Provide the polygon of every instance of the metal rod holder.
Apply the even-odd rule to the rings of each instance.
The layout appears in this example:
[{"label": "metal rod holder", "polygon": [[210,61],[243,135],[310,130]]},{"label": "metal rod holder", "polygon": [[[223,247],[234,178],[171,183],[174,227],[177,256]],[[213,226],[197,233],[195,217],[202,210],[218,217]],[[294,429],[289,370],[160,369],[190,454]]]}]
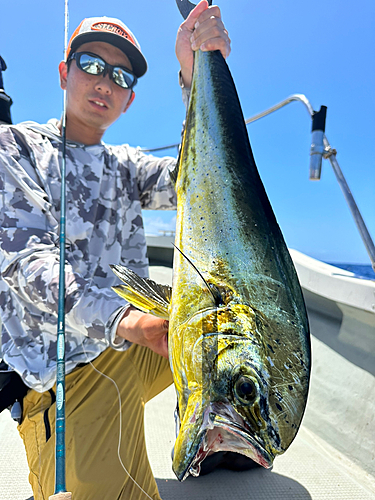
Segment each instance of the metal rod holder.
[{"label": "metal rod holder", "polygon": [[[325,134],[323,135],[324,151],[324,157],[330,161],[337,180],[343,193],[353,217],[356,225],[371,261],[372,267],[375,272],[375,247],[371,237],[357,205],[347,183],[336,158],[337,151],[332,148]],[[294,94],[283,101],[268,109],[252,117],[245,121],[246,124],[251,123],[264,117],[294,101],[298,101],[303,103],[307,109],[312,119],[315,113],[308,99],[302,94]]]}]

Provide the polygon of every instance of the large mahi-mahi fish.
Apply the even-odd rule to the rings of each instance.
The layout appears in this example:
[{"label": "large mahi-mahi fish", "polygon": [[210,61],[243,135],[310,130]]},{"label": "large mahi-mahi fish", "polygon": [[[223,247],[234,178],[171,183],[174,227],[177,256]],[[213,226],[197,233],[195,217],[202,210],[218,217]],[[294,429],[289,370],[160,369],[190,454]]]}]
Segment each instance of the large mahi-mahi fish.
[{"label": "large mahi-mahi fish", "polygon": [[180,429],[174,448],[173,470],[181,481],[190,474],[199,475],[201,461],[210,453],[221,450],[230,450],[247,456],[266,468],[270,468],[276,455],[282,454],[292,442],[300,425],[306,404],[310,372],[310,344],[308,324],[303,297],[293,264],[256,168],[235,86],[226,63],[219,52],[199,52],[195,53],[194,73],[185,133],[178,165],[176,187],[178,203],[172,293],[168,288],[140,278],[120,266],[113,266],[113,271],[127,284],[114,288],[124,297],[140,309],[169,319],[169,356],[178,398]]}]

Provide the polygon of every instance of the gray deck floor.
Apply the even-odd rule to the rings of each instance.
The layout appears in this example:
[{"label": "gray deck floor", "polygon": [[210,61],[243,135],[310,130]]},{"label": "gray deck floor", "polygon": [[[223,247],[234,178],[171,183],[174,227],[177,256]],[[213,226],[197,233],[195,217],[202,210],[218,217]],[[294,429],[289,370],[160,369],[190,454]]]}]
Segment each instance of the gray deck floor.
[{"label": "gray deck floor", "polygon": [[[306,425],[302,425],[297,437],[287,452],[276,459],[272,471],[260,469],[244,472],[234,472],[219,470],[201,478],[188,478],[183,484],[177,481],[171,469],[171,451],[174,441],[174,424],[173,413],[175,405],[174,388],[170,387],[156,398],[146,405],[146,433],[149,456],[162,498],[166,500],[179,499],[216,500],[225,499],[246,500],[375,500],[375,478],[363,470],[312,431]],[[0,500],[24,500],[32,498],[32,492],[28,482],[28,470],[22,442],[8,411],[4,411],[0,416]],[[170,277],[164,268],[153,268],[152,277],[161,282],[168,282]],[[313,352],[316,357],[320,348],[319,341],[313,338]],[[307,408],[306,421],[309,422],[309,405],[313,405],[314,390]],[[91,499],[95,500],[113,500],[111,499]]]}]

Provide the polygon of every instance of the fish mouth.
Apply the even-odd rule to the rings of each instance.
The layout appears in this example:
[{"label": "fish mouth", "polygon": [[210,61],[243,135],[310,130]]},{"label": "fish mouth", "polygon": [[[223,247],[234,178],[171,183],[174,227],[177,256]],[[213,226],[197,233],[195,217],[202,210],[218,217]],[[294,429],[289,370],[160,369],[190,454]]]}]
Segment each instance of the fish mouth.
[{"label": "fish mouth", "polygon": [[272,467],[274,456],[269,453],[247,425],[244,420],[233,408],[229,403],[210,403],[208,407],[204,411],[202,424],[199,429],[195,440],[196,446],[189,446],[190,450],[197,450],[191,455],[185,455],[183,460],[179,463],[173,462],[173,470],[180,481],[184,480],[190,475],[195,476],[199,476],[202,463],[207,456],[215,452],[222,451],[230,451],[242,454],[250,458],[263,467],[268,469]]}]

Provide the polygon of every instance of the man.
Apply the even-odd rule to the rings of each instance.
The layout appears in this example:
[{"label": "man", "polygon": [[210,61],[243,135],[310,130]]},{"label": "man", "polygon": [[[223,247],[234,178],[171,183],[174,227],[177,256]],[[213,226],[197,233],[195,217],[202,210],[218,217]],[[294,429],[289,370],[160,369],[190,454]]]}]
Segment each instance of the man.
[{"label": "man", "polygon": [[[127,110],[134,98],[134,84],[146,72],[147,64],[136,38],[120,20],[107,18],[91,18],[83,21],[71,38],[66,61],[59,64],[60,86],[67,91],[66,157],[67,222],[66,275],[66,464],[66,485],[78,500],[159,498],[146,453],[143,424],[144,404],[172,382],[167,356],[167,322],[143,313],[124,303],[110,288],[117,282],[109,267],[110,263],[121,263],[143,276],[147,275],[146,245],[141,215],[141,208],[172,209],[177,200],[168,174],[176,161],[171,158],[161,159],[146,155],[128,145],[110,146],[100,142],[106,129]],[[18,429],[25,444],[35,500],[45,499],[54,492],[54,455],[56,343],[59,253],[58,246],[62,143],[62,123],[52,119],[46,126],[30,122],[0,128],[0,237],[1,255],[0,307],[3,324],[2,337],[2,354],[8,365],[18,372],[31,389],[24,399],[22,421]],[[191,83],[194,50],[220,50],[226,57],[230,52],[230,42],[216,6],[208,8],[206,0],[199,3],[179,29],[176,44],[176,53],[181,66],[180,81],[186,101]]]}]

